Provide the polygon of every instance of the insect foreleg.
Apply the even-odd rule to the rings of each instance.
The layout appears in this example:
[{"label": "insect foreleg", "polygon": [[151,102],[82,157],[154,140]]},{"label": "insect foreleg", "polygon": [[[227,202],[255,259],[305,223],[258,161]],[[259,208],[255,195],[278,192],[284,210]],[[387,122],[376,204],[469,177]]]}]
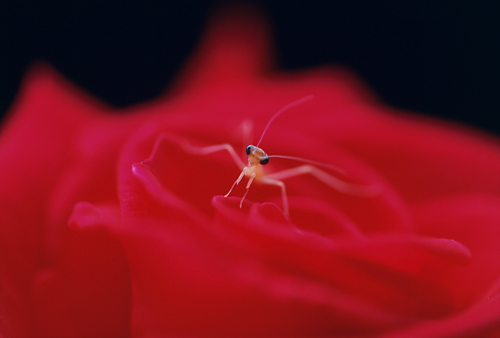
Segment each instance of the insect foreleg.
[{"label": "insect foreleg", "polygon": [[[240,207],[241,209],[244,200],[249,191],[249,189],[252,183],[256,176],[256,174],[257,173],[253,172],[250,177],[247,184],[246,188],[246,192],[245,193],[241,199],[240,203]],[[245,170],[244,170],[242,174],[246,173],[245,172]],[[239,178],[240,181],[242,179],[240,178]],[[241,177],[241,175],[239,176]]]},{"label": "insect foreleg", "polygon": [[[242,179],[245,175],[247,170],[247,167],[244,167],[242,171],[238,178],[233,184],[229,191],[224,197],[228,197],[229,195],[232,191],[235,186],[239,184]],[[240,206],[241,208],[241,205]]]}]

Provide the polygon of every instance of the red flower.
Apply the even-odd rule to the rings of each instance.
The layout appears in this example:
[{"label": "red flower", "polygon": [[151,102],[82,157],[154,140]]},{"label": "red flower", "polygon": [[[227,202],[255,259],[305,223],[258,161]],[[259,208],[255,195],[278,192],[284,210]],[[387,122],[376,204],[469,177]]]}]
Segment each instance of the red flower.
[{"label": "red flower", "polygon": [[[403,113],[385,106],[349,72],[329,66],[291,74],[270,72],[265,26],[257,17],[248,13],[219,16],[172,93],[151,103],[130,108],[120,114],[75,89],[45,64],[31,70],[0,138],[0,243],[1,329],[6,337],[165,337],[390,336],[399,337],[492,336],[500,333],[500,141],[461,127]],[[346,174],[324,171],[349,183],[380,188],[376,196],[357,196],[336,191],[311,175],[301,175],[285,181],[290,204],[290,221],[284,215],[280,188],[254,182],[241,210],[239,206],[246,179],[227,198],[223,197],[241,171],[226,150],[203,155],[186,150],[183,141],[196,148],[228,143],[244,155],[243,130],[253,122],[254,143],[271,116],[286,104],[311,94],[315,98],[292,108],[274,121],[260,146],[270,154],[298,156],[344,168]],[[265,171],[269,173],[300,165],[292,160],[272,158]]]}]

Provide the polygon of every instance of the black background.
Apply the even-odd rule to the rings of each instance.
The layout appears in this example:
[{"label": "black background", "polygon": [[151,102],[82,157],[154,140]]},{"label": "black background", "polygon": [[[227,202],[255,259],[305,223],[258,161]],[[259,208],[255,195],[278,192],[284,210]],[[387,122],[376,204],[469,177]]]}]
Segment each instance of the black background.
[{"label": "black background", "polygon": [[[279,66],[283,69],[299,69],[329,63],[346,65],[358,73],[378,94],[384,101],[393,106],[460,121],[500,134],[500,11],[495,2],[467,1],[282,1],[262,0],[256,2],[271,21]],[[0,114],[5,113],[14,98],[25,70],[34,60],[45,59],[66,76],[94,95],[116,106],[121,107],[153,98],[161,93],[177,73],[180,67],[195,47],[209,14],[224,2],[218,1],[133,2],[125,1],[15,1],[0,4]]]}]

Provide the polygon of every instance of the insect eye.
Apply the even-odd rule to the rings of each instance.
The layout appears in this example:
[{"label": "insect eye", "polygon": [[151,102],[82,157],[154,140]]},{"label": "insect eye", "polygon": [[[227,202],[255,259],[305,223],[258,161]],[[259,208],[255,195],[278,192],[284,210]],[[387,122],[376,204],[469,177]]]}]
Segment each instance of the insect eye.
[{"label": "insect eye", "polygon": [[265,164],[269,163],[269,157],[267,156],[261,160],[260,163],[262,165],[267,165]]},{"label": "insect eye", "polygon": [[251,151],[254,146],[252,145],[248,145],[246,148],[246,154],[249,155],[250,155]]}]

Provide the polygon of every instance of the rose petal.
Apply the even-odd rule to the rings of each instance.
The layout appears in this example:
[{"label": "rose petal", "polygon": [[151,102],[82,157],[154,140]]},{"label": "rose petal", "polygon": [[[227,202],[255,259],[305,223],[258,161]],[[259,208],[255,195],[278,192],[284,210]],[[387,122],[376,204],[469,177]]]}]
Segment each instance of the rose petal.
[{"label": "rose petal", "polygon": [[[111,110],[109,108],[82,93],[57,74],[47,65],[39,64],[30,71],[24,83],[19,97],[14,104],[10,119],[3,127],[0,143],[0,176],[2,191],[0,198],[0,232],[1,279],[2,289],[9,291],[2,294],[2,316],[7,324],[6,330],[17,336],[33,336],[35,331],[42,336],[45,329],[37,330],[37,325],[43,325],[37,320],[39,307],[33,308],[33,297],[40,297],[33,289],[33,283],[40,269],[52,268],[53,261],[61,251],[52,247],[48,252],[49,242],[59,241],[66,230],[66,222],[57,224],[49,224],[47,218],[48,201],[53,188],[73,159],[73,147],[80,129],[95,123],[102,112]],[[57,268],[56,278],[61,278],[60,274],[69,274],[68,279],[75,277],[67,270]],[[58,228],[56,232],[48,232],[49,226]],[[68,323],[75,319],[68,312]],[[88,292],[88,302],[95,301]],[[112,323],[109,330],[118,329]],[[104,274],[103,279],[110,277]],[[72,290],[70,284],[67,291]],[[113,291],[110,295],[117,296]]]},{"label": "rose petal", "polygon": [[[213,27],[200,51],[188,67],[172,97],[128,109],[129,117],[103,117],[112,110],[85,97],[45,70],[33,79],[1,139],[0,263],[2,296],[2,320],[9,323],[14,336],[83,337],[131,335],[150,336],[269,336],[386,335],[391,331],[399,336],[492,335],[498,332],[498,277],[500,272],[498,191],[500,187],[498,140],[446,125],[434,126],[429,121],[395,116],[356,77],[344,70],[329,67],[293,74],[264,74],[269,65],[265,28],[257,17],[240,11],[225,13]],[[285,182],[292,208],[290,220],[283,216],[281,189],[255,183],[240,209],[246,179],[226,198],[222,198],[241,171],[226,152],[201,156],[185,150],[180,137],[195,148],[229,142],[239,152],[241,139],[251,138],[250,124],[258,140],[269,119],[286,104],[312,94],[315,98],[286,112],[272,124],[261,145],[270,154],[300,156],[346,169],[338,178],[354,184],[380,187],[380,195],[367,198],[341,193],[311,175],[294,176]],[[264,168],[267,173],[293,167],[294,163],[274,161]]]},{"label": "rose petal", "polygon": [[427,337],[431,338],[450,337],[497,337],[500,330],[498,322],[498,313],[500,313],[500,297],[496,297],[487,303],[470,309],[459,315],[447,319],[443,319],[439,321],[432,321],[421,323],[412,327],[399,331],[393,334],[387,334],[383,336],[391,338],[408,338]]},{"label": "rose petal", "polygon": [[131,289],[128,265],[119,243],[104,229],[88,230],[66,237],[64,244],[59,250],[57,259],[38,271],[35,277],[31,291],[30,305],[33,312],[32,332],[29,336],[52,337],[121,337],[128,336],[130,332],[129,324],[131,301]]},{"label": "rose petal", "polygon": [[[130,259],[132,275],[134,280],[134,320],[137,334],[172,335],[214,335],[273,336],[277,335],[325,333],[334,330],[343,330],[347,332],[372,332],[401,321],[400,316],[392,316],[333,290],[319,283],[300,277],[291,277],[263,267],[262,262],[248,256],[242,257],[234,247],[229,251],[228,244],[213,242],[213,238],[199,238],[186,235],[174,230],[180,228],[178,224],[167,228],[160,224],[155,226],[149,222],[147,227],[128,226],[119,235]],[[147,286],[142,282],[148,280]]]},{"label": "rose petal", "polygon": [[471,195],[462,195],[447,198],[432,200],[414,207],[414,212],[420,233],[430,236],[448,236],[465,245],[471,252],[471,263],[462,269],[447,271],[447,277],[449,286],[459,298],[461,303],[469,303],[476,300],[497,279],[500,272],[500,221],[500,200],[497,196]]},{"label": "rose petal", "polygon": [[367,116],[363,124],[351,132],[347,132],[348,138],[339,142],[371,164],[387,177],[408,201],[417,201],[460,193],[484,192],[498,195],[500,191],[500,142],[493,138],[480,134],[476,131],[439,121],[413,116],[388,115],[384,108],[376,108],[360,105],[351,107],[352,111],[363,110],[365,113],[371,111],[375,114]]},{"label": "rose petal", "polygon": [[[291,274],[318,278],[347,293],[382,307],[386,310],[417,316],[442,316],[459,310],[453,298],[457,296],[448,291],[448,281],[446,272],[450,269],[467,263],[470,256],[468,249],[453,240],[416,237],[412,235],[395,234],[363,239],[353,237],[325,238],[309,232],[299,231],[289,224],[269,219],[265,220],[265,215],[256,213],[255,204],[247,202],[243,209],[239,209],[237,199],[217,197],[212,201],[218,212],[217,221],[218,227],[231,234],[232,241],[253,255],[257,252],[269,264],[279,271],[286,271]],[[434,270],[443,270],[442,274],[437,274]],[[393,303],[386,302],[393,299],[398,299]]]},{"label": "rose petal", "polygon": [[229,82],[248,81],[256,75],[270,68],[269,44],[267,31],[268,27],[261,13],[252,6],[239,4],[219,10],[211,20],[210,29],[206,32],[201,44],[193,58],[184,71],[180,81],[176,85],[177,89],[181,88],[191,90],[209,86],[215,88],[221,85],[225,85]]}]

